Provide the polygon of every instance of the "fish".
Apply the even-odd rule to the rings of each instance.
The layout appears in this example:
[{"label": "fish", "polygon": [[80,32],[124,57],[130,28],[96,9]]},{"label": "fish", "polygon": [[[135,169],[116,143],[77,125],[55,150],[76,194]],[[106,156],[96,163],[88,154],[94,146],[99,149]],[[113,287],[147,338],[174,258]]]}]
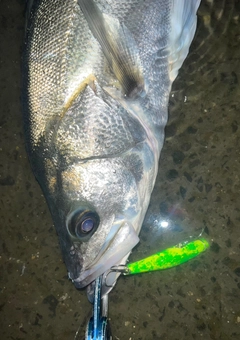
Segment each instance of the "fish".
[{"label": "fish", "polygon": [[171,86],[188,53],[196,29],[199,0],[60,0],[56,1],[34,0],[28,8],[28,14],[23,55],[22,78],[22,106],[26,147],[33,172],[41,187],[53,219],[69,277],[77,289],[89,286],[99,275],[106,275],[102,294],[107,294],[116,283],[119,273],[111,272],[111,267],[120,264],[125,264],[132,250],[139,241],[139,234],[148,207],[158,170],[160,153],[164,143],[164,130],[168,117],[168,105]]}]

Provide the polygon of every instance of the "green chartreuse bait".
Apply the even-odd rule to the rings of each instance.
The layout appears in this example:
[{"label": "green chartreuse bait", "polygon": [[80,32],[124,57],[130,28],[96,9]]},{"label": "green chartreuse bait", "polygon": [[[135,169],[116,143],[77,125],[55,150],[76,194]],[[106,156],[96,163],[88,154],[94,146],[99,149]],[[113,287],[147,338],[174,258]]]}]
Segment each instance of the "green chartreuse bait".
[{"label": "green chartreuse bait", "polygon": [[201,238],[184,244],[185,245],[180,245],[172,247],[157,253],[153,255],[143,259],[136,262],[130,263],[124,266],[123,274],[126,275],[135,274],[153,271],[171,268],[186,262],[191,259],[197,256],[203,252],[209,247],[209,243],[205,239]]}]

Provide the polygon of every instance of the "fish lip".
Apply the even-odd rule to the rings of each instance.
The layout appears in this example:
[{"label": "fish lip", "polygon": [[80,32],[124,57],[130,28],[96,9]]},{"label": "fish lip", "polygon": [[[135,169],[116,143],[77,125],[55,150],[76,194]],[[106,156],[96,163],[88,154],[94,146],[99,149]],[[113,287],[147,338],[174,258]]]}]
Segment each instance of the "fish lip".
[{"label": "fish lip", "polygon": [[100,250],[98,255],[92,266],[89,266],[80,272],[80,274],[77,278],[71,279],[77,289],[81,289],[88,285],[101,275],[108,272],[111,267],[121,262],[121,260],[127,258],[133,247],[139,242],[139,238],[134,228],[130,222],[125,221],[115,225],[111,230],[106,238],[107,242],[105,242]]},{"label": "fish lip", "polygon": [[77,278],[76,280],[72,280],[72,282],[73,282],[76,289],[81,289],[85,287],[87,285],[83,285],[79,282],[77,282]]}]

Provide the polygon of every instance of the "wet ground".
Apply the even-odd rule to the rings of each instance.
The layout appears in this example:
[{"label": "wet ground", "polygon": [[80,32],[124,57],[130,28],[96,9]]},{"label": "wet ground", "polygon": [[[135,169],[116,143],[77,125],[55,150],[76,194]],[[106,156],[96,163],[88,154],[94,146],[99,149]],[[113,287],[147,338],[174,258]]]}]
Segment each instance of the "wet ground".
[{"label": "wet ground", "polygon": [[[204,1],[200,7],[198,30],[189,55],[174,85],[170,100],[170,115],[166,133],[166,141],[161,155],[159,173],[147,215],[140,235],[141,243],[133,252],[131,260],[139,259],[165,248],[196,236],[202,232],[211,244],[210,249],[201,256],[181,266],[165,271],[120,278],[110,297],[109,311],[114,339],[126,340],[229,339],[240,339],[240,209],[239,205],[240,131],[239,123],[240,97],[240,27],[239,22],[240,8],[239,1]],[[87,300],[85,291],[78,292],[67,278],[65,266],[62,261],[58,241],[46,203],[30,169],[24,146],[20,101],[20,63],[24,26],[24,0],[1,0],[0,5],[0,95],[1,104],[0,125],[0,247],[1,251],[0,300],[0,313],[1,339],[19,340],[24,339],[73,339],[79,328],[79,339],[83,339],[86,323],[91,314],[91,306]],[[161,221],[168,221],[168,227],[163,229]]]}]

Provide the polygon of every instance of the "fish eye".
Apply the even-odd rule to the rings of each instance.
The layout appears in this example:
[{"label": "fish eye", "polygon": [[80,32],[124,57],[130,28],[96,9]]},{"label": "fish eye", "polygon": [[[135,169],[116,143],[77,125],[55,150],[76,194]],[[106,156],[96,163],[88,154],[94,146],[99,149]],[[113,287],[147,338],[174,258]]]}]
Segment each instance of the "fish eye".
[{"label": "fish eye", "polygon": [[87,210],[84,211],[80,210],[76,210],[68,219],[67,224],[69,235],[82,241],[88,241],[92,235],[93,235],[97,228],[99,224],[100,220],[98,214],[95,212]]},{"label": "fish eye", "polygon": [[86,233],[90,232],[94,227],[94,220],[91,218],[86,218],[86,219],[82,221],[80,226],[81,230],[81,232]]}]

